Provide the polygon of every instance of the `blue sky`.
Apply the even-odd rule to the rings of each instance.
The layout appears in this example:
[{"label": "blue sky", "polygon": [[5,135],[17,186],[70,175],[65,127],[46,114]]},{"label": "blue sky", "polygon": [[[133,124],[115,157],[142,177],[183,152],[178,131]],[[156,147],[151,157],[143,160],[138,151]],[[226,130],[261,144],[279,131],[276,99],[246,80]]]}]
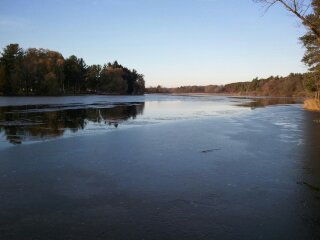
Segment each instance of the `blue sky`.
[{"label": "blue sky", "polygon": [[257,77],[266,77],[272,75],[286,75],[292,72],[303,72],[307,70],[301,61],[304,51],[298,39],[305,31],[296,19],[279,6],[274,7],[265,14],[262,8],[250,0],[27,0],[1,0],[0,7],[0,49],[11,43],[18,43],[25,49],[30,47],[47,48],[61,52],[65,57],[74,54],[85,59],[87,64],[103,64],[107,62],[117,60],[122,64],[130,68],[134,68],[145,75],[147,86],[163,85],[167,86],[221,84],[239,81],[247,81]]}]

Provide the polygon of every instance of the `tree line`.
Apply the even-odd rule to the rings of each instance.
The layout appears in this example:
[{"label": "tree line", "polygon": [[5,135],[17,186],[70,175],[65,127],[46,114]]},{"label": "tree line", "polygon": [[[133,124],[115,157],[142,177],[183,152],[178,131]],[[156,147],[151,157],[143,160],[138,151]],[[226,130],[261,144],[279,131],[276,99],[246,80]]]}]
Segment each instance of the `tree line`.
[{"label": "tree line", "polygon": [[224,93],[231,94],[247,95],[258,96],[271,96],[294,97],[302,97],[312,95],[312,89],[308,88],[309,79],[313,73],[307,73],[303,74],[297,73],[292,73],[285,77],[277,76],[271,76],[267,78],[255,78],[249,82],[243,82],[233,83],[225,85],[223,89]]},{"label": "tree line", "polygon": [[292,73],[285,77],[275,76],[271,76],[267,78],[254,78],[252,81],[232,83],[224,85],[193,86],[183,86],[175,88],[165,88],[160,86],[147,88],[146,91],[148,93],[175,93],[179,94],[188,93],[200,93],[223,94],[240,95],[263,96],[281,96],[285,97],[296,96],[305,96],[312,95],[316,91],[315,84],[315,80],[316,78],[312,72],[308,72],[310,73],[299,74]]},{"label": "tree line", "polygon": [[31,95],[53,95],[76,94],[144,94],[145,86],[144,76],[135,70],[131,70],[121,65],[116,61],[112,63],[108,63],[103,65],[87,65],[83,58],[79,58],[73,55],[65,59],[60,52],[44,49],[30,48],[26,50],[22,49],[18,44],[10,44],[3,49],[0,58],[0,95],[20,95],[24,96]]}]

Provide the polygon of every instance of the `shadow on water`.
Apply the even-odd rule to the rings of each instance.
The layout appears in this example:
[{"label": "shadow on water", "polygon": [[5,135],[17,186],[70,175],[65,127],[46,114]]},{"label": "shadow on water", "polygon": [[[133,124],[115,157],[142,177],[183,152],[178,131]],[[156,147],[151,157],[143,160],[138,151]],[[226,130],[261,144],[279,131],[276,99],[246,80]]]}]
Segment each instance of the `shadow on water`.
[{"label": "shadow on water", "polygon": [[84,130],[91,124],[98,124],[107,128],[116,128],[125,121],[136,118],[136,116],[143,113],[144,107],[144,103],[136,103],[124,104],[119,104],[105,105],[101,104],[83,105],[79,104],[61,105],[39,105],[17,106],[12,106],[0,107],[0,132],[9,143],[16,144],[21,144],[22,142],[44,140],[51,138],[60,137],[64,135],[68,130],[74,133],[80,130]]},{"label": "shadow on water", "polygon": [[319,239],[320,233],[320,211],[319,213],[320,205],[320,149],[319,145],[320,141],[320,113],[307,111],[304,111],[304,136],[305,141],[304,146],[304,155],[302,161],[302,176],[299,182],[297,182],[301,187],[302,200],[301,203],[304,207],[304,211],[300,213],[301,217],[309,226],[313,228],[313,232],[317,235],[314,239]]},{"label": "shadow on water", "polygon": [[[261,108],[274,105],[281,105],[296,104],[300,104],[303,102],[302,99],[296,98],[291,98],[281,97],[277,98],[267,97],[235,97],[231,99],[236,99],[237,104],[235,105],[242,107],[249,107],[252,109]],[[240,104],[239,102],[240,99]]]},{"label": "shadow on water", "polygon": [[319,145],[320,141],[320,114],[316,112],[312,112],[306,111],[305,114],[305,130],[304,132],[306,141],[305,146],[306,157],[305,162],[305,169],[307,177],[302,183],[309,189],[318,194],[318,198],[320,199],[320,149]]}]

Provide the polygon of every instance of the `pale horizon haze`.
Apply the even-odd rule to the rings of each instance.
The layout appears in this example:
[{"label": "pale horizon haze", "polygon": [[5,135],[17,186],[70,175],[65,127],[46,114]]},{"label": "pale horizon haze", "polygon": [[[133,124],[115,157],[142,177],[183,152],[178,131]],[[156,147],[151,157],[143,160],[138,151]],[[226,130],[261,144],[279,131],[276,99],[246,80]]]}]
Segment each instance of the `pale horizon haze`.
[{"label": "pale horizon haze", "polygon": [[305,31],[298,21],[280,6],[276,5],[265,14],[262,7],[251,0],[115,0],[53,0],[49,1],[39,0],[1,0],[0,15],[0,49],[11,43],[19,43],[22,48],[26,49],[30,47],[51,49],[62,53],[65,58],[73,54],[84,59],[88,65],[93,64],[102,64],[116,60],[123,65],[131,69],[135,69],[145,75],[146,86],[156,86],[175,87],[183,85],[196,85],[223,84],[241,81],[250,81],[256,77],[267,77],[273,75],[285,76],[292,72],[296,73],[308,71],[301,61],[305,50],[299,42],[299,38]]}]

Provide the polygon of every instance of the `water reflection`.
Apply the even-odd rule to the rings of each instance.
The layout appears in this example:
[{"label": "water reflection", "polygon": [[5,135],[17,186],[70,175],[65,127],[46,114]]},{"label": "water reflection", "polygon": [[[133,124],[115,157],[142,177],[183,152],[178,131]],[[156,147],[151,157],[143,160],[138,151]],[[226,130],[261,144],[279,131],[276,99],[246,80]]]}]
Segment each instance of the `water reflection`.
[{"label": "water reflection", "polygon": [[261,108],[274,105],[280,105],[295,104],[299,104],[303,102],[302,99],[298,98],[284,98],[286,97],[281,98],[263,97],[265,98],[254,97],[250,98],[246,97],[236,97],[232,99],[237,99],[234,101],[239,102],[240,99],[240,103],[236,105],[242,107],[249,107],[252,109]]},{"label": "water reflection", "polygon": [[[110,96],[75,97],[71,99],[67,97],[57,98],[43,98],[39,99],[33,98],[0,98],[0,143],[7,145],[7,143],[18,144],[23,142],[44,140],[77,133],[78,134],[97,133],[103,130],[116,128],[127,120],[134,119],[139,115],[143,115],[138,118],[134,123],[135,125],[140,125],[163,122],[221,116],[229,115],[248,111],[248,106],[252,109],[278,104],[292,104],[302,102],[298,99],[288,98],[259,98],[237,97],[232,98],[216,96],[174,96],[168,95],[164,96],[152,95],[144,98],[142,103],[140,98],[133,96],[115,98]],[[24,100],[26,105],[21,105]],[[129,122],[125,125],[134,124]],[[47,104],[36,104],[42,102]]]},{"label": "water reflection", "polygon": [[142,114],[144,109],[144,103],[129,103],[131,104],[111,105],[96,104],[87,106],[74,104],[70,105],[43,105],[21,106],[12,106],[0,107],[0,132],[7,141],[13,144],[20,144],[26,141],[34,141],[47,139],[61,136],[68,132],[76,133],[79,129],[83,130],[88,126],[92,124],[102,126],[105,128],[116,128],[125,121],[131,119],[135,119],[137,115]]}]

